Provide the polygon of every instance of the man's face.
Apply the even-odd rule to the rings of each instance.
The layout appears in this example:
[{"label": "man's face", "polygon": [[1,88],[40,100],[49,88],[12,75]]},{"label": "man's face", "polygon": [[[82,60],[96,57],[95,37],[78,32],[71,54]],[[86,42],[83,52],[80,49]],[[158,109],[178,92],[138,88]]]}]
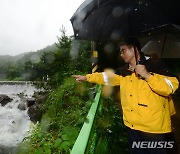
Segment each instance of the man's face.
[{"label": "man's face", "polygon": [[120,45],[120,52],[119,53],[123,60],[127,63],[131,62],[134,57],[135,57],[134,52],[134,48],[126,45],[122,45],[121,47]]}]

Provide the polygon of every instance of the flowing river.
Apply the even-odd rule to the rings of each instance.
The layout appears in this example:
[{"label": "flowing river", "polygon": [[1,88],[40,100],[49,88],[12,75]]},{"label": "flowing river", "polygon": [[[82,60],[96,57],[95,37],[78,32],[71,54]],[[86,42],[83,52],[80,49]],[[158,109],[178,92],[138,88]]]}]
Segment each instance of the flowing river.
[{"label": "flowing river", "polygon": [[32,96],[36,90],[36,89],[33,85],[28,82],[0,82],[0,94],[3,94],[8,96],[13,100],[4,106],[3,107],[0,103],[0,154],[14,154],[18,145],[20,144],[23,139],[27,134],[28,129],[29,130],[31,122],[29,117],[27,113],[27,109],[25,110],[20,110],[17,105],[24,103],[26,106],[26,103],[27,99],[32,97]]}]

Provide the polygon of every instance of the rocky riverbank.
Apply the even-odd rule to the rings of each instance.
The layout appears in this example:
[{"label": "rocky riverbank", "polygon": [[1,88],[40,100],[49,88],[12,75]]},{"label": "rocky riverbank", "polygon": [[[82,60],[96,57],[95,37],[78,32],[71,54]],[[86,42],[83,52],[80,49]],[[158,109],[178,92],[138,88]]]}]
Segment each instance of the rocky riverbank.
[{"label": "rocky riverbank", "polygon": [[[35,94],[30,98],[25,99],[23,95],[24,94],[19,94],[19,96],[23,101],[18,105],[18,109],[23,110],[29,109],[28,110],[28,112],[27,112],[29,116],[31,121],[34,123],[37,123],[35,122],[40,121],[42,115],[41,108],[43,104],[46,100],[48,95],[47,94],[46,92],[35,92]],[[1,106],[4,106],[13,100],[13,99],[6,95],[2,94],[0,94],[0,102]]]},{"label": "rocky riverbank", "polygon": [[41,109],[43,104],[46,100],[48,96],[47,92],[36,92],[32,98],[31,99],[27,99],[28,114],[30,118],[31,121],[35,123],[38,121],[40,121],[42,116],[42,112]]},{"label": "rocky riverbank", "polygon": [[0,154],[15,154],[16,149],[23,139],[29,133],[27,133],[30,128],[31,122],[36,123],[36,122],[41,120],[42,113],[41,110],[43,104],[47,98],[47,93],[44,91],[40,91],[35,88],[32,84],[0,84],[0,121],[1,125],[0,130]]}]

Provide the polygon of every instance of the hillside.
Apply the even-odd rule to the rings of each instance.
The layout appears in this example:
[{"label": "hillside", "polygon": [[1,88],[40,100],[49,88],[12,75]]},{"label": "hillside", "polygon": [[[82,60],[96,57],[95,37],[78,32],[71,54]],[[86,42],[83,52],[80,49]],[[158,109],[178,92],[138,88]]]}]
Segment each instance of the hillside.
[{"label": "hillside", "polygon": [[40,61],[40,57],[42,56],[44,52],[48,52],[55,51],[59,48],[56,47],[56,44],[55,44],[48,46],[40,50],[38,50],[34,52],[27,52],[13,56],[7,55],[0,55],[0,80],[5,80],[9,77],[7,77],[9,71],[13,72],[12,71],[13,69],[23,67],[24,65],[27,61],[31,61],[33,63],[38,63]]},{"label": "hillside", "polygon": [[6,63],[8,62],[15,63],[20,60],[22,61],[26,61],[31,59],[30,58],[33,56],[36,56],[41,57],[41,55],[45,52],[54,51],[58,49],[56,46],[56,44],[52,44],[54,45],[50,45],[42,49],[32,52],[25,52],[14,56],[6,55],[0,55],[0,66],[1,66]]}]

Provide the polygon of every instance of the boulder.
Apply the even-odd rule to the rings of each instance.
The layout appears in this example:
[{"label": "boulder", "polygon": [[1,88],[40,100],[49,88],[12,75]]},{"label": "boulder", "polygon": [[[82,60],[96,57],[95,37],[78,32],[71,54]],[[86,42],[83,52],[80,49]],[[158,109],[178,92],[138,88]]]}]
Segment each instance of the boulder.
[{"label": "boulder", "polygon": [[36,101],[35,98],[28,98],[27,101],[27,106],[30,107],[35,104]]},{"label": "boulder", "polygon": [[40,104],[42,104],[47,100],[48,96],[49,95],[40,95],[35,99],[37,99],[37,103]]},{"label": "boulder", "polygon": [[36,104],[31,106],[31,107],[28,108],[28,114],[30,118],[31,121],[35,123],[38,121],[40,121],[42,116],[42,111],[41,110],[42,104],[40,104],[36,103]]},{"label": "boulder", "polygon": [[18,109],[22,110],[26,110],[27,108],[25,103],[21,103],[18,105]]},{"label": "boulder", "polygon": [[46,92],[41,92],[43,91],[34,93],[34,96],[33,96],[36,100],[38,104],[44,103],[47,99],[48,97],[48,93]]},{"label": "boulder", "polygon": [[[36,92],[33,97],[34,98],[30,99],[30,102],[31,103],[26,106],[29,106],[28,110],[28,114],[30,118],[31,121],[35,123],[38,121],[40,121],[42,116],[42,110],[41,110],[43,103],[47,100],[48,96],[48,93],[46,92]],[[31,106],[30,104],[34,104]]]},{"label": "boulder", "polygon": [[2,94],[0,94],[0,103],[3,107],[4,106],[8,103],[12,101],[12,99],[6,95]]}]

